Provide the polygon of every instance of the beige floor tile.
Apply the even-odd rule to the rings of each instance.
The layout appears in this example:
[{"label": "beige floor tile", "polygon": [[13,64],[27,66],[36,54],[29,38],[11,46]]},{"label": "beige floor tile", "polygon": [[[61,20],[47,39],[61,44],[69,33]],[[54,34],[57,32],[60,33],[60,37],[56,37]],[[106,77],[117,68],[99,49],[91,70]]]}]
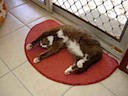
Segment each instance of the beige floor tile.
[{"label": "beige floor tile", "polygon": [[55,20],[55,19],[47,15],[43,17],[42,17],[39,19],[29,24],[28,25],[29,28],[31,28],[37,24],[49,19],[51,19]]},{"label": "beige floor tile", "polygon": [[39,19],[27,25],[30,29],[31,28],[37,24],[49,19],[54,20],[59,23],[61,24],[63,23],[59,21],[52,17],[48,15],[47,15],[43,17],[42,17]]},{"label": "beige floor tile", "polygon": [[6,4],[8,10],[10,10],[10,9],[20,5],[26,3],[28,1],[26,0],[5,0],[5,4]]},{"label": "beige floor tile", "polygon": [[19,28],[23,26],[24,26],[19,20],[12,15],[13,14],[8,13],[7,16],[7,18],[5,20],[3,24],[0,28],[0,37],[1,37]]},{"label": "beige floor tile", "polygon": [[27,4],[24,4],[15,8],[11,10],[10,11],[10,12],[25,24],[31,23],[32,22],[40,18],[41,18],[41,17],[46,15],[42,10],[41,12],[41,8],[40,10],[38,6],[37,8],[37,6],[30,3],[25,3]]},{"label": "beige floor tile", "polygon": [[30,30],[26,27],[22,27],[24,28],[19,29],[12,33],[8,35],[7,35],[4,37],[0,39],[0,56],[4,62],[8,65],[8,67],[12,69],[24,62],[26,61],[26,57],[24,53],[24,43],[26,36],[29,31]]},{"label": "beige floor tile", "polygon": [[75,87],[71,88],[64,96],[116,96],[113,94],[102,86],[103,85],[97,84],[91,84],[93,85],[88,85]]},{"label": "beige floor tile", "polygon": [[0,96],[31,96],[31,94],[23,87],[24,86],[20,84],[20,83],[15,77],[12,73],[10,73],[0,79]]},{"label": "beige floor tile", "polygon": [[0,77],[4,75],[8,72],[9,72],[9,70],[5,64],[3,63],[1,59],[0,60]]},{"label": "beige floor tile", "polygon": [[124,73],[118,69],[109,77],[109,78],[101,82],[103,85],[113,92],[118,96],[128,96],[128,75]]},{"label": "beige floor tile", "polygon": [[70,86],[58,83],[55,82],[48,79],[39,73],[28,63],[28,62],[24,64],[15,70],[13,71],[16,75],[24,84],[31,92],[34,96],[61,96],[61,94],[63,94],[69,87],[70,89]]}]

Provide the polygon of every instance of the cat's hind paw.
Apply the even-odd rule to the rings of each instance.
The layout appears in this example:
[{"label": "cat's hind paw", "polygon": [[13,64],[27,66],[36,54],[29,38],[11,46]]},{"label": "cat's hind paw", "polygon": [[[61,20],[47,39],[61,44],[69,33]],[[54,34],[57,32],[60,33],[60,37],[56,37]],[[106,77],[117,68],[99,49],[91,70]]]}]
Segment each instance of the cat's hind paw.
[{"label": "cat's hind paw", "polygon": [[39,57],[35,57],[37,58],[34,58],[33,62],[36,64],[40,62],[40,58]]},{"label": "cat's hind paw", "polygon": [[26,48],[27,50],[31,50],[33,46],[30,42],[29,44],[27,44]]},{"label": "cat's hind paw", "polygon": [[66,74],[64,75],[70,75],[72,72],[72,67],[70,67],[66,69],[64,73]]},{"label": "cat's hind paw", "polygon": [[77,67],[79,68],[83,68],[83,62],[79,61],[77,63]]}]

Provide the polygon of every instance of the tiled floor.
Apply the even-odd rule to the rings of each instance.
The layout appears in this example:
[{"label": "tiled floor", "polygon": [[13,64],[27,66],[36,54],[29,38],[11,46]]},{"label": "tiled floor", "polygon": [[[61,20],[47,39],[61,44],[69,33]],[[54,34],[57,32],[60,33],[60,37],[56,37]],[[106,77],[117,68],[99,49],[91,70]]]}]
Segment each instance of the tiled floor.
[{"label": "tiled floor", "polygon": [[5,0],[7,4],[9,11],[7,17],[7,18],[4,23],[0,29],[0,96],[128,96],[128,75],[127,75],[118,69],[108,78],[107,79],[95,84],[83,86],[71,86],[58,83],[50,80],[46,78],[37,72],[29,63],[26,58],[24,51],[24,42],[25,38],[31,27],[40,22],[52,17],[45,13],[38,7],[34,5],[26,0]]}]

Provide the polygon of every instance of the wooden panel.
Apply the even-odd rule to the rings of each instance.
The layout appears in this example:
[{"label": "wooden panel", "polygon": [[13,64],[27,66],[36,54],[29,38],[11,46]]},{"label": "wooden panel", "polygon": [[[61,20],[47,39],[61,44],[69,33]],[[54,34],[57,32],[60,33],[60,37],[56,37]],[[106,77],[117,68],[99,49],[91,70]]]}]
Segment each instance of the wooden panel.
[{"label": "wooden panel", "polygon": [[119,67],[120,69],[128,74],[128,69],[126,68],[128,64],[128,50],[127,50],[123,58]]}]

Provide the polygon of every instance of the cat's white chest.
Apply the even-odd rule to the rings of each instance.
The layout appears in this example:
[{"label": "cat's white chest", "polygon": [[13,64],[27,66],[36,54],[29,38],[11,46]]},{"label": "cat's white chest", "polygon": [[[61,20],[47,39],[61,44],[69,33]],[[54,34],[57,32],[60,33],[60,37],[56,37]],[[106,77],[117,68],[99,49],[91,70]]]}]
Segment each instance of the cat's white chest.
[{"label": "cat's white chest", "polygon": [[80,50],[80,45],[74,40],[75,41],[69,40],[71,39],[66,36],[64,36],[63,31],[60,29],[57,33],[58,37],[63,39],[63,43],[66,43],[66,45],[68,49],[71,53],[81,57],[85,56],[84,55],[81,49]]},{"label": "cat's white chest", "polygon": [[67,47],[70,52],[78,56],[79,56],[83,57],[84,55],[80,48],[80,45],[74,40],[75,41],[70,40],[68,41],[67,42]]}]

